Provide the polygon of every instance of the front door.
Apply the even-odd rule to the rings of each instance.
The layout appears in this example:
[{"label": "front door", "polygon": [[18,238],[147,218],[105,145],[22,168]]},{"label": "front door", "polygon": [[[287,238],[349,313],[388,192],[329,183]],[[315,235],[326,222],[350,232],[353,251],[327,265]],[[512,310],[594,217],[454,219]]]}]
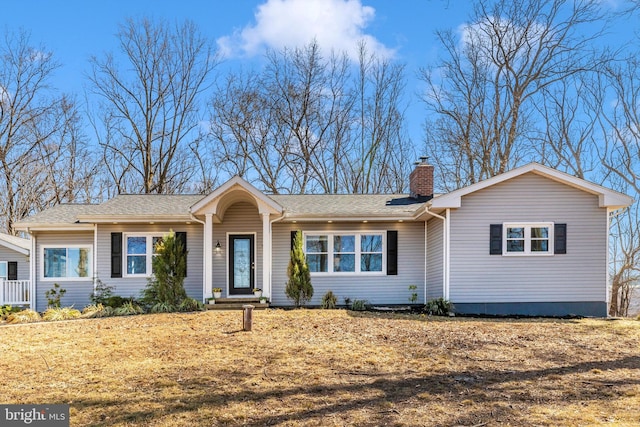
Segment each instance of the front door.
[{"label": "front door", "polygon": [[255,276],[254,243],[254,235],[250,234],[234,234],[229,236],[229,272],[230,294],[251,294],[254,287]]}]

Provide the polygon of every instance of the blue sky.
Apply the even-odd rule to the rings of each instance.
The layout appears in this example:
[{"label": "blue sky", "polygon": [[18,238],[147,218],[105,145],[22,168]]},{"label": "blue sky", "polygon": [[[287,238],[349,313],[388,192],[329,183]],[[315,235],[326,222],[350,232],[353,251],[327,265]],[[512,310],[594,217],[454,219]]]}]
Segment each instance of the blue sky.
[{"label": "blue sky", "polygon": [[[116,51],[118,25],[128,17],[137,18],[142,16],[181,21],[187,18],[194,21],[205,35],[215,41],[226,56],[225,67],[250,66],[260,60],[262,54],[267,47],[276,48],[307,43],[315,37],[322,49],[354,49],[357,41],[365,37],[369,48],[374,48],[380,55],[388,55],[406,64],[408,81],[407,91],[411,104],[408,117],[410,135],[417,146],[421,146],[421,125],[426,112],[415,94],[421,89],[416,74],[419,68],[433,63],[439,53],[434,34],[436,29],[456,28],[464,23],[469,14],[470,2],[459,0],[238,0],[111,0],[107,1],[77,0],[4,0],[0,25],[11,30],[23,28],[31,32],[32,43],[45,45],[62,64],[53,84],[60,90],[83,97],[84,74],[89,68],[88,58],[92,55],[100,56],[107,51]],[[628,29],[617,28],[623,33]],[[616,0],[605,0],[614,4]]]}]

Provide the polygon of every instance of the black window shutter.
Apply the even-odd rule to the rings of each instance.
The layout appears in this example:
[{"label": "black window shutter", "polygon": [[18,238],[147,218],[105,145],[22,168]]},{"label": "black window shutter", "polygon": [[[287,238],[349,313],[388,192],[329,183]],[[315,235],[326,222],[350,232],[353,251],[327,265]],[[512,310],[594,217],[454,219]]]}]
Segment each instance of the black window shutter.
[{"label": "black window shutter", "polygon": [[397,261],[398,255],[398,232],[395,230],[387,230],[387,275],[398,275],[398,265]]},{"label": "black window shutter", "polygon": [[566,254],[566,245],[567,227],[567,223],[561,224],[555,224],[554,229],[554,254]]},{"label": "black window shutter", "polygon": [[490,255],[502,255],[502,234],[503,224],[490,224]]},{"label": "black window shutter", "polygon": [[13,261],[9,261],[7,264],[7,280],[18,280],[17,263],[18,262]]},{"label": "black window shutter", "polygon": [[111,235],[111,278],[122,278],[122,232],[112,232]]},{"label": "black window shutter", "polygon": [[[175,236],[176,240],[181,242],[183,247],[183,252],[185,255],[188,253],[187,246],[187,233],[185,232],[175,232]],[[187,274],[187,263],[185,258],[185,277]]]}]

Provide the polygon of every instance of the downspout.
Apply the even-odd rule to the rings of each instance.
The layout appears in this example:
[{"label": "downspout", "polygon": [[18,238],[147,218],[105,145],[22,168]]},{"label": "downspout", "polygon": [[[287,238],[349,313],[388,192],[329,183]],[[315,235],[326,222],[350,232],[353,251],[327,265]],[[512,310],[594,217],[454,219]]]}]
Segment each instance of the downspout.
[{"label": "downspout", "polygon": [[424,294],[424,304],[426,305],[428,301],[427,288],[427,268],[428,238],[428,223],[425,218],[424,225],[424,266],[423,270],[424,272],[423,276]]},{"label": "downspout", "polygon": [[98,259],[97,255],[98,249],[97,251],[98,243],[98,224],[96,223],[95,222],[94,226],[93,259],[93,287],[94,295],[95,295],[97,283],[98,276],[97,275],[97,259]]},{"label": "downspout", "polygon": [[30,272],[31,285],[30,283],[31,293],[31,309],[36,310],[36,274],[36,250],[37,246],[35,233],[34,235],[31,230],[27,229],[27,232],[30,234],[31,238],[30,266],[31,274]]},{"label": "downspout", "polygon": [[425,211],[426,213],[435,217],[443,221],[443,299],[448,299],[449,277],[449,269],[448,265],[449,255],[449,245],[448,241],[449,223],[449,208],[446,209],[446,216],[442,216],[438,214],[434,213],[430,211],[428,206],[426,206]]},{"label": "downspout", "polygon": [[[206,294],[206,288],[205,290],[206,285],[205,276],[206,273],[203,270],[202,280],[203,280],[202,285],[203,295],[202,293],[203,302]],[[196,222],[201,224],[203,227],[203,231],[204,231],[205,226],[205,222],[200,220],[193,215],[194,214],[190,212],[190,216],[192,220]],[[205,250],[204,249],[205,245],[204,240],[203,241],[203,261],[202,259],[203,265],[203,269],[206,264],[206,259],[207,255]],[[205,233],[203,232],[203,238],[204,239],[206,239]]]}]

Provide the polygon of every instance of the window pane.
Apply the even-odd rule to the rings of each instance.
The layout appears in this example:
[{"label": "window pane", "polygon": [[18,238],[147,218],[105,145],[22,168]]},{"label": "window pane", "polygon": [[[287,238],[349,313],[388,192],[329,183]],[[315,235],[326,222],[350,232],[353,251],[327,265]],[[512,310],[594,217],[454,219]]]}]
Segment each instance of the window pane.
[{"label": "window pane", "polygon": [[361,254],[361,272],[382,272],[382,254]]},{"label": "window pane", "polygon": [[7,279],[7,263],[5,262],[0,262],[0,278]]},{"label": "window pane", "polygon": [[48,278],[65,277],[66,275],[66,248],[44,248],[44,277]]},{"label": "window pane", "polygon": [[140,254],[145,255],[147,251],[146,250],[146,237],[142,236],[136,237],[127,237],[127,254],[134,255],[138,255]]},{"label": "window pane", "polygon": [[306,236],[306,252],[316,252],[314,253],[323,252],[328,252],[328,236]]},{"label": "window pane", "polygon": [[507,243],[507,252],[524,252],[524,240],[508,240]]},{"label": "window pane", "polygon": [[507,238],[511,238],[522,239],[524,238],[524,228],[520,227],[516,227],[518,228],[507,228]]},{"label": "window pane", "polygon": [[355,272],[355,254],[338,254],[334,256],[334,267],[333,265],[334,272]]},{"label": "window pane", "polygon": [[543,238],[545,239],[549,237],[549,231],[548,227],[535,227],[531,228],[531,238]]},{"label": "window pane", "polygon": [[534,252],[548,252],[548,240],[532,240],[531,243],[531,251]]},{"label": "window pane", "polygon": [[328,256],[325,254],[307,254],[307,262],[310,272],[328,272],[327,264]]},{"label": "window pane", "polygon": [[127,274],[146,274],[146,256],[142,255],[142,256],[137,255],[133,256],[129,255],[127,258]]},{"label": "window pane", "polygon": [[361,235],[361,252],[382,252],[382,235]]},{"label": "window pane", "polygon": [[69,248],[67,251],[68,260],[67,261],[67,277],[89,277],[90,263],[90,251],[86,248]]},{"label": "window pane", "polygon": [[355,252],[355,236],[351,235],[344,236],[334,236],[334,252]]}]

